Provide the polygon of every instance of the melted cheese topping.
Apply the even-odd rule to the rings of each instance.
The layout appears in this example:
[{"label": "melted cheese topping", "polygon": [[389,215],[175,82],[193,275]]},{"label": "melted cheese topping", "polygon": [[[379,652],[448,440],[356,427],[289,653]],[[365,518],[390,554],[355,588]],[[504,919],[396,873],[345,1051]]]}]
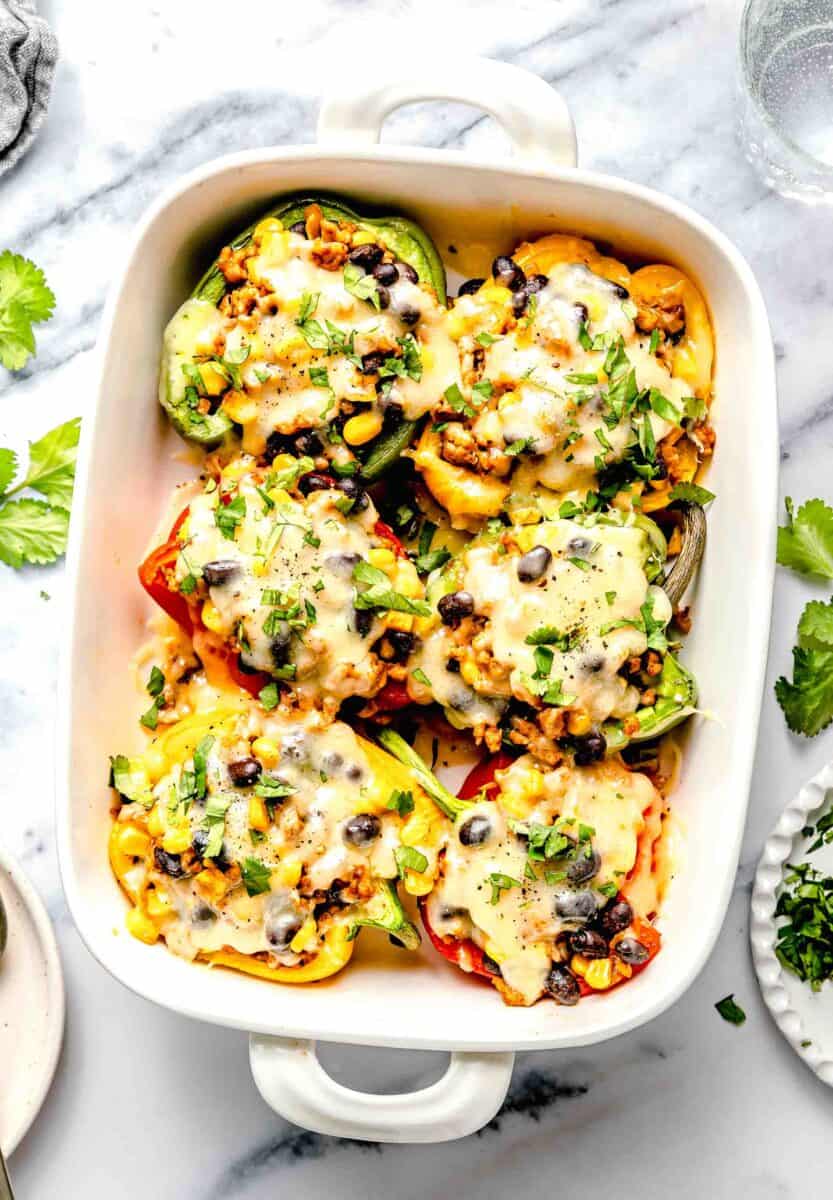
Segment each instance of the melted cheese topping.
[{"label": "melted cheese topping", "polygon": [[[243,498],[246,510],[230,541],[216,523],[223,509],[218,490],[200,495],[191,503],[186,543],[175,568],[179,583],[191,574],[201,575],[206,564],[218,562],[237,564],[228,581],[208,587],[214,631],[239,648],[246,663],[254,669],[272,672],[287,664],[296,668],[292,682],[297,695],[312,704],[323,695],[341,699],[352,694],[371,696],[384,682],[383,665],[370,648],[385,626],[371,610],[357,615],[353,606],[355,587],[351,575],[356,564],[367,559],[372,549],[388,545],[373,532],[379,515],[370,501],[362,512],[344,514],[335,506],[344,494],[334,490],[314,491],[304,499],[293,499],[284,490],[273,490],[272,508],[258,489],[259,476],[247,472],[236,479],[236,498]],[[274,612],[293,604],[299,605],[294,623],[276,619]]]},{"label": "melted cheese topping", "polygon": [[[421,831],[385,806],[393,788],[354,731],[340,721],[327,726],[313,713],[300,722],[261,714],[253,706],[235,717],[204,727],[215,738],[206,756],[206,795],[186,806],[176,804],[184,772],[194,771],[193,756],[171,764],[152,789],[155,804],[151,816],[137,803],[122,806],[119,822],[147,822],[157,847],[185,828],[188,843],[210,831],[212,805],[224,806],[220,870],[210,866],[206,882],[198,862],[183,879],[161,871],[152,853],[123,880],[131,892],[144,891],[150,883],[173,909],[160,923],[169,949],[190,959],[229,947],[247,955],[266,952],[281,965],[293,965],[318,945],[317,935],[307,947],[288,946],[282,936],[289,922],[298,929],[317,920],[315,910],[331,887],[339,891],[344,907],[335,906],[327,921],[350,922],[358,900],[371,896],[375,880],[396,879],[398,872],[394,851],[406,840],[423,854],[427,864],[421,876],[429,882],[437,865],[436,831],[425,826],[422,841],[412,835]],[[252,836],[252,786],[235,787],[228,766],[259,752],[264,738],[270,747],[270,768],[264,775],[285,783],[292,794],[275,802],[274,817],[260,834]],[[345,821],[359,813],[376,815],[381,833],[362,848],[351,844],[344,836]],[[269,871],[267,891],[249,896],[236,867],[252,870],[252,863]],[[176,725],[159,742],[176,738]]]},{"label": "melted cheese topping", "polygon": [[[502,546],[474,543],[454,566],[458,587],[473,596],[475,616],[486,618],[485,628],[473,638],[470,649],[477,664],[479,655],[486,655],[490,665],[475,672],[450,673],[446,666],[458,641],[454,630],[441,625],[424,640],[419,662],[432,684],[432,696],[465,724],[494,721],[510,695],[530,703],[543,685],[560,682],[566,703],[584,709],[595,723],[629,715],[638,707],[639,693],[619,673],[627,659],[645,652],[647,643],[641,610],[649,601],[654,618],[664,624],[671,619],[671,605],[662,589],[650,585],[644,569],[649,547],[646,533],[636,525],[584,524],[567,520],[552,520],[513,531],[520,548],[512,553],[501,553]],[[564,649],[551,637],[552,667],[543,680],[536,680],[536,646],[526,640],[547,626],[570,639]],[[520,555],[537,546],[545,547],[553,556],[549,567],[537,582],[523,582],[517,573]]]},{"label": "melted cheese topping", "polygon": [[[621,298],[621,289],[581,264],[561,262],[549,269],[547,285],[535,294],[533,311],[515,322],[511,314],[511,294],[507,289],[488,284],[477,293],[457,299],[448,323],[465,356],[477,353],[480,363],[470,377],[490,381],[493,393],[469,424],[479,444],[503,449],[522,442],[538,459],[524,464],[523,487],[532,487],[537,481],[558,492],[590,488],[602,460],[606,465],[620,460],[636,434],[632,420],[626,417],[612,427],[605,422],[605,350],[586,349],[579,337],[582,327],[595,335],[621,337],[639,389],[657,388],[682,416],[684,399],[692,390],[680,379],[674,378],[666,363],[649,351],[650,339],[638,331]],[[652,411],[648,415],[654,439],[657,443],[674,427],[670,421]],[[476,340],[479,333],[494,339],[485,346]],[[479,406],[477,394],[468,390],[474,406]]]},{"label": "melted cheese topping", "polygon": [[[211,303],[192,299],[185,302],[174,316],[165,335],[166,372],[174,386],[184,387],[182,364],[217,352],[217,344],[224,344],[223,355],[235,361],[235,355],[247,355],[238,370],[247,405],[235,397],[226,407],[230,417],[244,427],[244,448],[259,453],[271,432],[289,433],[328,425],[347,402],[377,409],[396,403],[408,420],[416,420],[431,408],[440,394],[460,378],[457,351],[446,330],[445,311],[427,285],[411,282],[403,275],[389,287],[390,305],[381,311],[346,289],[344,269],[325,269],[314,260],[314,244],[290,230],[259,237],[259,253],[246,261],[249,280],[261,290],[261,300],[251,313],[238,318],[225,318]],[[362,374],[361,358],[373,352],[401,357],[401,340],[410,334],[417,340],[419,368],[391,378],[389,391],[382,401],[375,388],[376,374]]]},{"label": "melted cheese topping", "polygon": [[[582,890],[594,898],[590,908],[601,909],[609,900],[599,889],[609,884],[619,887],[636,862],[637,842],[644,825],[643,812],[660,799],[647,776],[629,772],[614,760],[576,771],[563,767],[543,774],[528,755],[497,774],[500,789],[495,800],[473,806],[457,822],[457,832],[474,811],[489,820],[490,834],[481,845],[464,846],[456,835],[449,838],[439,881],[428,903],[431,926],[442,936],[473,939],[499,966],[503,980],[530,1005],[542,995],[555,952],[555,941],[560,931],[579,927],[582,922],[557,916],[556,902]],[[527,879],[527,842],[513,832],[510,823],[520,812],[523,820],[550,826],[557,821],[573,821],[564,831],[575,836],[580,823],[593,829],[592,846],[602,859],[600,869],[593,879],[572,889],[565,881],[546,882],[545,870],[558,872],[558,860],[533,866],[539,879]],[[518,882],[494,892],[490,879],[495,874]],[[529,793],[530,775],[537,777],[537,787],[518,810],[518,795]]]}]

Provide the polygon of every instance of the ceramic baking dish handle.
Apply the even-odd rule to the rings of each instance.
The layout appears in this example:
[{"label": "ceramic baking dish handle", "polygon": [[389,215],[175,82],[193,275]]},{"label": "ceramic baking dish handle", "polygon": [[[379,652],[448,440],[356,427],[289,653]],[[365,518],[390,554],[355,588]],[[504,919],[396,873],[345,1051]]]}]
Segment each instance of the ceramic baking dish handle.
[{"label": "ceramic baking dish handle", "polygon": [[315,1042],[253,1034],[250,1040],[250,1064],[256,1084],[266,1102],[283,1117],[300,1127],[327,1135],[378,1142],[430,1143],[457,1139],[478,1131],[496,1114],[506,1096],[512,1072],[514,1053],[452,1052],[448,1070],[438,1082],[416,1092],[397,1094],[369,1094],[341,1085],[326,1073],[315,1054]]},{"label": "ceramic baking dish handle", "polygon": [[355,73],[333,84],[322,100],[318,124],[318,141],[354,147],[378,142],[384,120],[397,108],[413,102],[442,99],[466,103],[490,113],[504,127],[517,153],[522,159],[573,167],[577,160],[575,129],[568,107],[560,94],[539,76],[510,64],[484,58],[439,59],[410,68],[399,54],[387,69],[377,59],[371,73]]}]

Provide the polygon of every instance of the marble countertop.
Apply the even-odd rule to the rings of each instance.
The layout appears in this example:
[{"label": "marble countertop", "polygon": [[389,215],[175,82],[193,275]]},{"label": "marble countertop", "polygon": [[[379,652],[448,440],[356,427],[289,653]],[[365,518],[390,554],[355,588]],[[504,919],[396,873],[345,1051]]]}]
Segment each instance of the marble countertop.
[{"label": "marble countertop", "polygon": [[[806,598],[826,591],[778,573],[770,663],[748,824],[732,904],[712,960],[683,999],[648,1026],[605,1045],[570,1052],[520,1055],[507,1107],[479,1136],[435,1148],[385,1147],[338,1142],[281,1123],[259,1098],[249,1075],[245,1034],[186,1021],[128,994],[92,960],[72,926],[61,893],[53,835],[52,761],[56,658],[63,627],[63,568],[14,572],[0,565],[0,774],[4,780],[3,832],[45,898],[57,930],[69,989],[66,1044],[53,1090],[35,1126],[11,1162],[19,1196],[74,1195],[173,1198],[177,1200],[264,1200],[289,1185],[308,1200],[320,1197],[415,1197],[534,1195],[566,1185],[594,1198],[616,1192],[647,1197],[820,1197],[829,1192],[820,1175],[819,1148],[828,1146],[833,1096],[793,1056],[762,1007],[748,951],[748,904],[753,871],[763,839],[788,796],[832,755],[833,732],[805,744],[790,737],[772,694],[772,680],[787,668],[797,617]],[[57,31],[62,50],[49,121],[34,149],[2,184],[2,243],[42,265],[58,297],[56,317],[38,333],[39,355],[17,379],[0,377],[0,444],[17,446],[88,407],[93,381],[93,351],[106,288],[135,220],[158,191],[190,168],[232,149],[313,139],[322,56],[348,53],[358,71],[372,71],[375,54],[430,53],[426,30],[465,52],[481,52],[531,68],[561,88],[575,115],[583,164],[661,188],[708,216],[741,247],[760,280],[770,313],[778,357],[783,494],[832,496],[833,392],[823,365],[833,319],[833,250],[829,212],[805,208],[769,193],[746,164],[734,138],[734,54],[739,5],[732,0],[619,1],[471,0],[453,5],[432,0],[309,0],[301,7],[243,0],[232,9],[209,0],[113,5],[106,0],[44,0],[39,6]],[[388,122],[385,139],[504,151],[492,122],[460,106],[415,106]],[[324,1061],[343,1078],[392,1091],[415,1087],[440,1074],[442,1055],[330,1048]],[[732,990],[749,1015],[741,1030],[720,1021],[713,1003]]]}]

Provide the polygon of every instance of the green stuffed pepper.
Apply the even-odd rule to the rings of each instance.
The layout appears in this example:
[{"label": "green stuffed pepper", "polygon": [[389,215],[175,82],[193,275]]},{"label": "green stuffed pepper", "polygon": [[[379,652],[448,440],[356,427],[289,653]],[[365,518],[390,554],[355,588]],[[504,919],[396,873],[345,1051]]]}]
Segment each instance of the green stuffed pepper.
[{"label": "green stuffed pepper", "polygon": [[219,445],[236,429],[245,451],[269,458],[289,449],[325,454],[347,474],[360,470],[367,481],[386,470],[408,444],[418,423],[439,395],[459,380],[458,358],[445,324],[446,287],[443,265],[429,236],[414,223],[400,216],[364,216],[336,197],[287,197],[226,245],[166,328],[159,388],[159,402],[182,437],[207,447]]}]

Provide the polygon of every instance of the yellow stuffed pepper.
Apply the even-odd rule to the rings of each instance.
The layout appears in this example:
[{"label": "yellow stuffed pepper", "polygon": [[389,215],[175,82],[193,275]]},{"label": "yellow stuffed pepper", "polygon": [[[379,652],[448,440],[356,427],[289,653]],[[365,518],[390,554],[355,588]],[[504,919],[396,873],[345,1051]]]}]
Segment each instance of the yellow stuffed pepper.
[{"label": "yellow stuffed pepper", "polygon": [[398,900],[397,879],[410,894],[423,895],[433,886],[444,818],[412,781],[408,770],[342,723],[325,724],[316,713],[294,720],[262,713],[254,704],[223,706],[185,718],[158,735],[140,757],[114,756],[110,781],[120,799],[110,838],[110,863],[131,904],[126,920],[128,931],[147,944],[162,939],[175,954],[285,983],[311,982],[336,974],[350,959],[356,934],[363,925],[380,928],[410,950],[420,939]]},{"label": "yellow stuffed pepper", "polygon": [[473,530],[505,508],[527,508],[536,501],[546,506],[544,489],[575,506],[639,505],[650,511],[668,504],[674,484],[693,480],[714,442],[707,418],[711,394],[713,335],[707,308],[695,285],[675,267],[650,265],[632,273],[622,262],[602,255],[590,241],[555,233],[493,260],[493,279],[464,283],[448,317],[449,334],[457,343],[461,360],[461,385],[451,385],[439,400],[412,456],[427,486],[458,528]]}]

